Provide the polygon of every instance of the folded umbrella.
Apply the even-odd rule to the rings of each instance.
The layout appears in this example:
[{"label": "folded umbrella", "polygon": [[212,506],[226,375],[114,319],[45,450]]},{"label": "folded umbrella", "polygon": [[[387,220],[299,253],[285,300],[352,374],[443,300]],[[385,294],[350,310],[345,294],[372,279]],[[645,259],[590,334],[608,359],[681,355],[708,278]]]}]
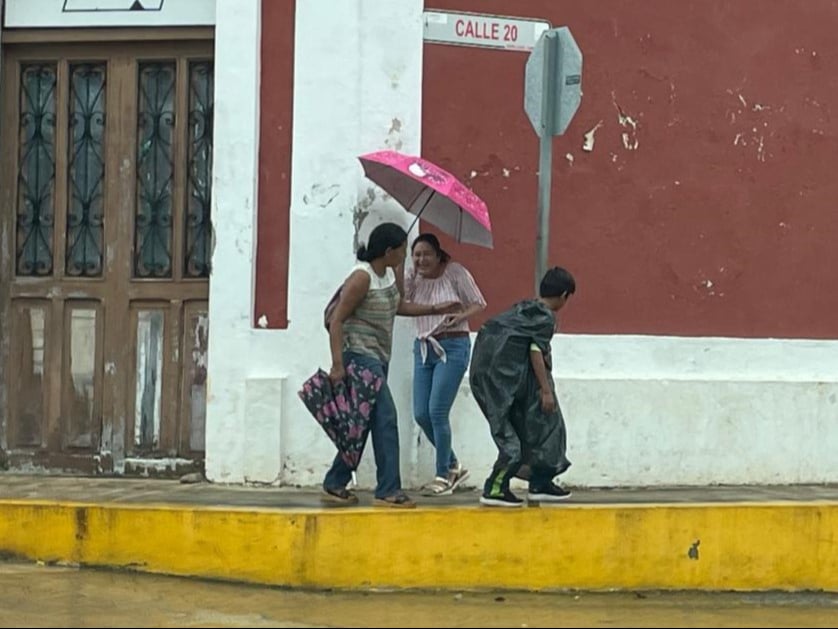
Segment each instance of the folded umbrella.
[{"label": "folded umbrella", "polygon": [[333,383],[328,373],[320,369],[304,382],[298,394],[304,404],[335,445],[342,459],[354,473],[360,462],[370,428],[372,411],[379,391],[383,385],[384,380],[369,369],[350,361],[346,367],[346,376],[341,382]]}]

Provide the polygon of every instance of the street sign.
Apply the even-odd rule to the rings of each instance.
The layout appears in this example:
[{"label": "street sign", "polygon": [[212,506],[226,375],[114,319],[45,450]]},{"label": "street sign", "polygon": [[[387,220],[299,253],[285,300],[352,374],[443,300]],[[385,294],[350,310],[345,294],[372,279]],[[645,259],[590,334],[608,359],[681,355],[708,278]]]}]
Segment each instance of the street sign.
[{"label": "street sign", "polygon": [[524,51],[533,49],[543,33],[550,29],[550,23],[542,20],[471,13],[457,13],[441,11],[426,11],[423,16],[424,26],[424,38],[425,42]]},{"label": "street sign", "polygon": [[530,54],[526,65],[525,84],[525,110],[538,135],[563,135],[581,103],[582,54],[568,27],[562,27],[545,31]]},{"label": "street sign", "polygon": [[526,62],[524,108],[539,138],[539,158],[535,280],[536,292],[546,270],[549,251],[550,213],[552,176],[552,152],[553,136],[563,134],[579,107],[581,99],[582,54],[567,26],[544,31]]}]

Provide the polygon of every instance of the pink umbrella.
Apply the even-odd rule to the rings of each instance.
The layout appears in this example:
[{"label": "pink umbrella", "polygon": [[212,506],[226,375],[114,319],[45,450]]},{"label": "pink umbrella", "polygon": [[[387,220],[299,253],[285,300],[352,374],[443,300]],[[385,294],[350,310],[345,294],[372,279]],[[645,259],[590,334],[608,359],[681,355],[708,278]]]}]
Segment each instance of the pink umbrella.
[{"label": "pink umbrella", "polygon": [[384,150],[360,156],[366,176],[382,188],[410,212],[434,225],[454,237],[457,241],[492,248],[491,224],[486,203],[450,173],[423,158],[405,155],[391,150]]}]

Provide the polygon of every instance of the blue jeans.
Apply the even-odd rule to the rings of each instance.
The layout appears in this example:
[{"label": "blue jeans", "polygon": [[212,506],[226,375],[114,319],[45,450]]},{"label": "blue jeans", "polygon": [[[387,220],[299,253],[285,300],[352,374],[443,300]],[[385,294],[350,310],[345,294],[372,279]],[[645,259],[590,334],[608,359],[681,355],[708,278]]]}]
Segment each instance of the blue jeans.
[{"label": "blue jeans", "polygon": [[450,412],[467,367],[470,353],[470,337],[465,336],[443,339],[440,342],[446,353],[447,361],[443,363],[432,348],[428,348],[426,361],[423,365],[421,353],[421,341],[417,339],[414,345],[414,364],[413,397],[414,418],[430,442],[436,449],[436,475],[442,478],[447,478],[449,469],[456,467],[458,460],[452,449],[451,438]]},{"label": "blue jeans", "polygon": [[[344,366],[353,360],[358,366],[368,368],[374,373],[384,379],[384,383],[378,394],[371,415],[371,434],[377,473],[376,498],[387,498],[397,495],[401,492],[399,440],[396,408],[387,383],[388,365],[373,357],[348,352],[343,355]],[[352,478],[352,471],[338,454],[335,458],[323,482],[324,488],[334,490],[344,489]]]}]

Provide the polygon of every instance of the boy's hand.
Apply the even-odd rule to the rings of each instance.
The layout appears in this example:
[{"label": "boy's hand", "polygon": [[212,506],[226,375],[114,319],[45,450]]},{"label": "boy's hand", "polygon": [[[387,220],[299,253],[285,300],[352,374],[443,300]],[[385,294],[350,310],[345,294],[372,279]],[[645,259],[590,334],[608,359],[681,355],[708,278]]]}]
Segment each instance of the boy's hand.
[{"label": "boy's hand", "polygon": [[554,412],[557,408],[555,397],[552,391],[548,389],[541,391],[541,406],[542,410],[545,414],[549,414]]}]

